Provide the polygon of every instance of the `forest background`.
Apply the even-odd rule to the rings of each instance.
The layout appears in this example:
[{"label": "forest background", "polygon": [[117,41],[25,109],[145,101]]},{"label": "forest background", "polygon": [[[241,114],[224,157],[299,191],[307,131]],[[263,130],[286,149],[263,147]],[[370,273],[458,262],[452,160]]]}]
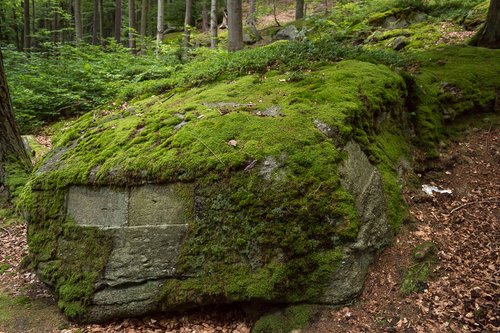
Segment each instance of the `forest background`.
[{"label": "forest background", "polygon": [[[318,63],[333,61],[343,57],[358,57],[371,58],[375,62],[401,66],[408,58],[392,50],[372,50],[356,43],[370,31],[369,22],[363,19],[370,14],[406,8],[427,13],[434,18],[435,26],[430,26],[423,32],[437,40],[428,42],[433,46],[441,36],[439,24],[445,19],[453,23],[445,29],[462,31],[460,24],[465,23],[471,29],[478,26],[488,7],[488,2],[477,0],[385,0],[363,1],[358,0],[318,1],[262,0],[236,1],[244,6],[235,9],[227,1],[189,0],[138,0],[103,0],[0,0],[0,46],[4,53],[4,60],[17,121],[22,133],[38,132],[45,124],[81,114],[110,101],[120,104],[132,98],[161,93],[171,89],[196,85],[221,78],[254,72],[264,72],[272,68],[297,71]],[[244,29],[238,38],[247,45],[246,50],[235,54],[228,53],[227,9],[244,13],[237,19]],[[293,43],[279,43],[266,48],[255,47],[269,44],[280,29],[293,19],[300,19],[295,24],[302,31]],[[236,49],[244,47],[238,39]]]}]

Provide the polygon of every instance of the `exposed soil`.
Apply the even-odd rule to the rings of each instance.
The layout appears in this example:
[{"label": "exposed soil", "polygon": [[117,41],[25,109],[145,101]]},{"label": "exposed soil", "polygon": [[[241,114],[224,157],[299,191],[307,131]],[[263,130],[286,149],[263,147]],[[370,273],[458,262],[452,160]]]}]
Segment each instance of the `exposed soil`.
[{"label": "exposed soil", "polygon": [[[434,185],[442,189],[450,189],[452,194],[435,194],[431,197],[419,189],[407,190],[405,194],[410,206],[411,216],[401,230],[392,246],[383,251],[371,268],[359,301],[354,305],[340,309],[322,308],[313,324],[304,333],[347,332],[500,332],[500,280],[499,275],[500,217],[500,129],[471,129],[459,142],[451,143],[438,160],[420,175],[422,184]],[[0,217],[0,265],[4,264],[5,272],[0,271],[0,333],[35,332],[138,332],[250,332],[251,322],[237,309],[194,313],[182,316],[160,316],[125,320],[103,325],[81,326],[70,324],[63,319],[46,289],[33,274],[19,269],[19,264],[26,251],[25,224],[5,225]],[[403,294],[400,289],[405,272],[414,262],[413,254],[416,246],[429,241],[434,242],[436,259],[429,280],[418,285],[419,290],[409,295]]]}]

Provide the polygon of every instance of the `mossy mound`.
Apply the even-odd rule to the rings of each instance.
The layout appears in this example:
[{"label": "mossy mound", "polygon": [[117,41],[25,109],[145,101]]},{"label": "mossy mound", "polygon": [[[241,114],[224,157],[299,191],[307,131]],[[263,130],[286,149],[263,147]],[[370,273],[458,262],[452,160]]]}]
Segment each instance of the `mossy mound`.
[{"label": "mossy mound", "polygon": [[415,81],[412,102],[417,126],[418,140],[425,149],[430,157],[435,157],[437,153],[437,145],[445,136],[445,125],[465,114],[493,111],[498,112],[498,102],[500,98],[500,52],[496,50],[463,46],[445,46],[413,54],[421,65],[414,74]]},{"label": "mossy mound", "polygon": [[[410,135],[416,133],[423,145],[432,148],[442,134],[444,107],[452,105],[458,114],[475,109],[476,105],[488,108],[495,99],[497,89],[498,51],[451,47],[427,51],[418,55],[420,67],[411,75],[397,72],[385,66],[350,60],[307,72],[281,73],[271,71],[264,75],[249,76],[186,90],[178,88],[166,94],[94,111],[69,124],[54,141],[55,149],[44,158],[32,177],[31,190],[25,193],[31,215],[29,239],[34,264],[44,280],[54,285],[61,306],[69,316],[93,321],[163,310],[177,310],[213,304],[243,302],[301,303],[338,303],[350,300],[360,291],[367,268],[375,253],[389,242],[406,214],[400,178],[409,167]],[[447,98],[443,80],[461,89],[455,100]],[[114,212],[112,221],[95,222],[98,211]],[[125,199],[115,205],[96,208],[99,201],[108,202],[109,197]],[[72,209],[73,198],[83,198],[87,203],[83,210]],[[89,258],[79,246],[71,247],[72,241],[84,244],[93,255]],[[156,216],[170,209],[180,218]],[[81,222],[82,211],[90,216],[86,223]],[[145,248],[144,242],[158,248],[151,252]],[[161,201],[175,197],[176,204]],[[156,264],[162,266],[159,271],[150,268]],[[117,213],[124,215],[121,223]],[[170,231],[176,235],[164,237]]]},{"label": "mossy mound", "polygon": [[[62,130],[54,142],[55,148],[35,175],[32,184],[37,189],[63,188],[69,185],[93,184],[98,185],[125,185],[156,182],[192,181],[199,178],[218,177],[222,174],[245,169],[253,160],[262,161],[271,155],[279,160],[281,155],[286,155],[285,167],[302,178],[335,179],[336,171],[327,167],[342,160],[340,149],[345,142],[355,138],[368,149],[370,138],[377,134],[376,120],[385,113],[399,113],[404,102],[405,88],[403,78],[385,67],[356,61],[346,61],[309,73],[282,75],[271,72],[264,77],[248,76],[229,82],[187,90],[177,90],[165,95],[156,96],[127,105],[117,106],[113,109],[102,109],[89,113]],[[325,123],[335,131],[335,140],[331,140],[315,127],[314,120]]]},{"label": "mossy mound", "polygon": [[[178,256],[175,272],[163,276],[163,287],[157,291],[155,309],[175,310],[208,304],[250,301],[286,302],[340,302],[359,292],[363,281],[358,278],[345,284],[349,276],[363,276],[374,252],[388,242],[392,235],[390,224],[396,229],[405,213],[397,176],[397,164],[409,150],[400,125],[404,120],[406,85],[401,76],[384,66],[355,61],[344,61],[335,65],[300,74],[281,74],[270,72],[265,77],[247,76],[236,80],[153,97],[111,109],[102,109],[88,114],[66,127],[54,141],[56,147],[42,162],[33,176],[30,239],[35,264],[44,280],[55,286],[60,304],[69,316],[95,320],[97,311],[86,312],[95,305],[95,292],[103,286],[104,263],[116,250],[117,238],[110,240],[110,229],[76,225],[64,208],[66,192],[76,186],[135,188],[147,183],[163,184],[176,183],[192,184],[193,192],[182,192],[181,199],[193,203],[194,214],[187,214],[189,230]],[[348,142],[358,149],[363,167],[373,168],[375,183],[377,195],[382,200],[372,205],[381,222],[373,236],[368,236],[364,209],[356,205],[364,193],[356,193],[342,184],[349,172],[342,173],[339,167],[349,155],[344,148]],[[88,233],[85,247],[102,249],[101,254],[95,253],[84,271],[70,269],[85,255],[65,245],[82,239],[72,234]],[[342,295],[334,295],[332,284],[347,286]],[[128,308],[117,315],[139,314]],[[366,154],[380,170],[370,167]]]}]

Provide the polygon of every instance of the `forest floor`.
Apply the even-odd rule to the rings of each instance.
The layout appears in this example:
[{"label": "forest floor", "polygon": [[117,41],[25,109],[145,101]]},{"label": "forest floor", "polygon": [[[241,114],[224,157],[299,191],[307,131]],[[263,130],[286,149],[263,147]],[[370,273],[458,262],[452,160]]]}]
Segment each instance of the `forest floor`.
[{"label": "forest floor", "polygon": [[[471,128],[457,140],[449,143],[438,159],[419,174],[422,183],[451,190],[451,194],[426,195],[420,188],[406,189],[405,194],[410,207],[411,216],[403,227],[392,245],[382,252],[370,270],[361,296],[355,304],[338,309],[324,307],[320,309],[313,322],[303,333],[350,332],[500,332],[500,269],[500,223],[500,127],[488,128]],[[108,332],[140,333],[145,332],[188,332],[192,333],[227,332],[250,332],[251,322],[238,309],[218,311],[199,312],[181,316],[159,316],[136,319],[128,319],[103,325],[77,325],[68,323],[59,313],[52,298],[33,273],[20,269],[21,260],[26,253],[26,224],[9,221],[0,214],[0,322],[0,333],[43,332],[77,333]],[[418,278],[414,282],[411,274]]]}]

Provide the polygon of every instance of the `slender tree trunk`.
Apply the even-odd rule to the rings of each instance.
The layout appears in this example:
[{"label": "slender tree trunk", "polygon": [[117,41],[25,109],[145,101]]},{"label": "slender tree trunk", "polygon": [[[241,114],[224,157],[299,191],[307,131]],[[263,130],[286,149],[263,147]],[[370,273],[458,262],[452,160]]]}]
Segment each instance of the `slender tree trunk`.
[{"label": "slender tree trunk", "polygon": [[149,0],[142,0],[141,7],[141,19],[140,26],[141,46],[141,51],[144,51],[146,47],[146,42],[145,40],[146,36],[147,20],[147,16],[149,4]]},{"label": "slender tree trunk", "polygon": [[24,50],[28,52],[31,46],[30,33],[30,23],[31,25],[30,18],[30,5],[29,0],[24,0]]},{"label": "slender tree trunk", "polygon": [[242,0],[227,0],[228,18],[228,51],[234,51],[239,50],[243,48],[243,36],[242,13]]},{"label": "slender tree trunk", "polygon": [[99,35],[98,30],[100,25],[99,22],[99,0],[93,0],[93,11],[92,30],[92,44],[94,45],[98,45],[99,39]]},{"label": "slender tree trunk", "polygon": [[304,0],[296,0],[295,17],[296,20],[298,20],[304,17]]},{"label": "slender tree trunk", "polygon": [[122,11],[122,1],[120,0],[116,0],[115,3],[115,10],[114,35],[116,43],[120,44],[121,42],[121,31]]},{"label": "slender tree trunk", "polygon": [[58,39],[59,21],[59,15],[57,10],[54,10],[54,15],[52,29],[52,41],[54,44],[57,43]]},{"label": "slender tree trunk", "polygon": [[185,47],[189,47],[190,43],[190,33],[192,25],[192,18],[193,0],[186,0],[185,16],[184,25],[184,31],[183,46]]},{"label": "slender tree trunk", "polygon": [[210,18],[211,44],[211,48],[216,48],[217,42],[218,33],[217,18],[217,0],[211,0]]},{"label": "slender tree trunk", "polygon": [[3,65],[3,57],[0,49],[0,202],[4,202],[9,199],[11,193],[14,189],[9,187],[9,177],[11,173],[15,172],[17,178],[22,172],[27,176],[31,166],[30,161],[25,149],[18,129],[16,125]]},{"label": "slender tree trunk", "polygon": [[[35,0],[32,0],[32,4],[31,23],[32,24],[31,31],[31,32],[33,36],[36,32],[36,11]],[[35,46],[34,40],[32,38],[31,42],[31,46]]]},{"label": "slender tree trunk", "polygon": [[[7,29],[0,29],[0,38],[5,41],[9,39],[9,36],[6,30]],[[3,8],[0,7],[0,22],[7,22],[7,18],[6,13]]]},{"label": "slender tree trunk", "polygon": [[160,46],[163,42],[164,22],[164,0],[158,0],[157,24],[157,34],[156,32],[157,48],[159,49]]},{"label": "slender tree trunk", "polygon": [[473,42],[473,45],[491,48],[496,49],[500,48],[500,0],[491,0],[487,17],[485,24],[478,33]]},{"label": "slender tree trunk", "polygon": [[204,0],[203,2],[202,13],[202,32],[204,32],[204,33],[209,31],[209,17],[208,0]]},{"label": "slender tree trunk", "polygon": [[281,25],[278,20],[277,18],[276,9],[277,9],[276,0],[273,0],[273,16],[276,23],[279,28]]},{"label": "slender tree trunk", "polygon": [[15,31],[16,47],[17,50],[20,51],[22,50],[22,44],[21,39],[20,28],[17,22],[17,16],[16,11],[17,13],[17,8],[13,8],[12,15],[13,13],[13,19],[15,23],[14,28]]},{"label": "slender tree trunk", "polygon": [[256,26],[256,17],[255,19],[256,13],[256,0],[249,0],[249,12],[246,20],[248,25],[252,31],[253,34],[256,41],[258,41],[262,39],[262,38]]},{"label": "slender tree trunk", "polygon": [[104,22],[104,11],[103,0],[98,0],[99,1],[99,5],[98,7],[99,9],[98,13],[99,31],[99,36],[100,42],[103,46],[104,44],[104,37],[105,39],[103,25],[104,25],[103,20]]},{"label": "slender tree trunk", "polygon": [[74,0],[74,11],[75,23],[76,41],[77,45],[83,38],[83,30],[82,15],[81,4],[81,0]]},{"label": "slender tree trunk", "polygon": [[135,37],[136,29],[136,25],[135,4],[135,0],[130,0],[128,1],[129,9],[129,35],[128,33],[129,41],[129,47],[131,50],[132,54],[136,54],[136,42]]}]

